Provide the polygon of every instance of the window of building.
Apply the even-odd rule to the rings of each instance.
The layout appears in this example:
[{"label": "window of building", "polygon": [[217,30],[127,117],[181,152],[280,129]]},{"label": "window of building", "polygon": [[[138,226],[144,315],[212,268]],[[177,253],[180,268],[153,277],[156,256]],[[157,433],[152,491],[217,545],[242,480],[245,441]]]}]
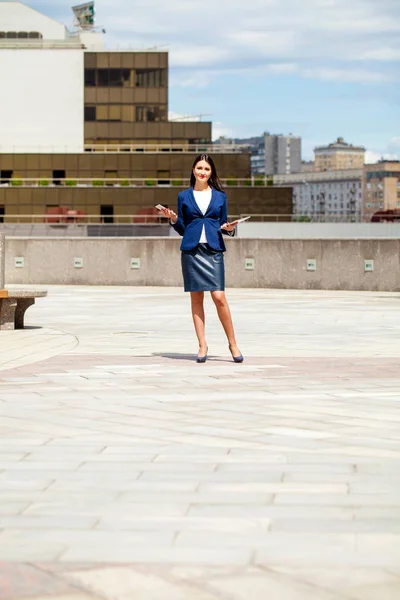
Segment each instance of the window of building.
[{"label": "window of building", "polygon": [[132,105],[122,105],[121,109],[122,111],[122,121],[127,122],[133,122],[135,117],[135,113],[134,108]]},{"label": "window of building", "polygon": [[166,111],[164,107],[160,106],[136,106],[136,121],[141,122],[157,122],[166,120]]},{"label": "window of building", "polygon": [[85,121],[96,121],[96,106],[85,106],[84,109],[84,115]]},{"label": "window of building", "polygon": [[147,88],[158,87],[166,87],[166,69],[136,69],[135,78],[135,83],[136,87],[143,87]]},{"label": "window of building", "polygon": [[0,170],[0,184],[8,184],[12,178],[13,175],[13,171],[11,170]]},{"label": "window of building", "polygon": [[66,174],[65,170],[53,170],[53,184],[56,185],[61,185],[62,181],[60,180],[65,180],[66,176]]},{"label": "window of building", "polygon": [[110,105],[109,108],[109,120],[112,121],[121,121],[122,115],[122,109],[121,105]]},{"label": "window of building", "polygon": [[111,186],[115,185],[116,183],[115,179],[116,181],[118,178],[118,171],[112,170],[106,170],[105,173],[105,180],[106,185]]},{"label": "window of building", "polygon": [[96,110],[96,120],[99,121],[107,121],[108,119],[108,112],[109,106],[107,105],[97,105]]},{"label": "window of building", "polygon": [[94,69],[85,69],[85,86],[88,87],[92,87],[96,86],[96,70]]},{"label": "window of building", "polygon": [[5,210],[5,206],[4,205],[0,205],[0,223],[4,223]]},{"label": "window of building", "polygon": [[97,80],[96,82],[99,87],[131,87],[131,69],[97,69]]},{"label": "window of building", "polygon": [[104,223],[114,223],[114,206],[112,205],[101,205],[100,208],[101,221]]}]

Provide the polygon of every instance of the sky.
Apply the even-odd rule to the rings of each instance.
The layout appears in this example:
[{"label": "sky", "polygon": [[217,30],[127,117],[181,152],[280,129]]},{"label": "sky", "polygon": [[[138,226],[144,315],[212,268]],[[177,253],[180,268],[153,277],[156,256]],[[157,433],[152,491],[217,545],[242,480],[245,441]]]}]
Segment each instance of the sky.
[{"label": "sky", "polygon": [[[106,28],[105,45],[110,49],[142,49],[156,47],[169,52],[170,76],[169,107],[172,115],[204,115],[203,120],[213,120],[213,140],[222,135],[238,138],[260,135],[264,132],[301,135],[303,160],[312,160],[314,146],[330,143],[342,136],[349,143],[366,146],[368,163],[382,158],[400,158],[400,0],[96,0],[96,25]],[[80,1],[52,0],[25,0],[26,4],[72,27],[72,6]]]}]

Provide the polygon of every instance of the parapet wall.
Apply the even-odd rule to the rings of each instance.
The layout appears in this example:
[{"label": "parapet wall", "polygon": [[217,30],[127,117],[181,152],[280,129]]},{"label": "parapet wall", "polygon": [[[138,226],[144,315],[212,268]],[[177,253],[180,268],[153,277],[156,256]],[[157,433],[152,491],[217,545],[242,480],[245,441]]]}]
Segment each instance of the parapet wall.
[{"label": "parapet wall", "polygon": [[[227,287],[347,290],[382,291],[400,291],[400,239],[321,240],[315,239],[238,239],[227,240],[226,266]],[[121,285],[144,286],[182,286],[180,263],[179,238],[145,238],[6,238],[6,285],[16,284]]]}]

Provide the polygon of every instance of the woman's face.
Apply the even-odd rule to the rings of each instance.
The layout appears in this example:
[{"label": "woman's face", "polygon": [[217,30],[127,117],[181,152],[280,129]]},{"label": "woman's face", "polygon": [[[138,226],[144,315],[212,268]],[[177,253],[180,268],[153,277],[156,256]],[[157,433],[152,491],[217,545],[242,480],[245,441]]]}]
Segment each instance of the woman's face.
[{"label": "woman's face", "polygon": [[203,184],[207,182],[211,176],[212,172],[211,166],[204,160],[200,160],[196,165],[193,171],[196,179],[199,182],[203,183]]}]

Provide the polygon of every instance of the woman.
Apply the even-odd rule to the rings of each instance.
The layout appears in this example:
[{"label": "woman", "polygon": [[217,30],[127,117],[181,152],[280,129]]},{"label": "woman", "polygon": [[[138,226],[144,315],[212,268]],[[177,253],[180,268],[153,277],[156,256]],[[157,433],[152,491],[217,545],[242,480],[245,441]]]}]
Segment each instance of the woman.
[{"label": "woman", "polygon": [[235,362],[244,362],[237,345],[230,310],[225,295],[225,278],[223,253],[226,249],[221,233],[233,236],[237,221],[231,223],[227,222],[227,199],[219,180],[213,160],[207,155],[200,155],[194,161],[191,177],[191,187],[178,195],[178,215],[173,211],[166,208],[161,211],[175,229],[183,238],[181,246],[182,255],[181,259],[185,291],[191,293],[191,306],[194,325],[199,344],[198,363],[206,363],[208,350],[205,333],[204,292],[209,290],[216,306],[219,318],[227,336],[230,351]]}]

